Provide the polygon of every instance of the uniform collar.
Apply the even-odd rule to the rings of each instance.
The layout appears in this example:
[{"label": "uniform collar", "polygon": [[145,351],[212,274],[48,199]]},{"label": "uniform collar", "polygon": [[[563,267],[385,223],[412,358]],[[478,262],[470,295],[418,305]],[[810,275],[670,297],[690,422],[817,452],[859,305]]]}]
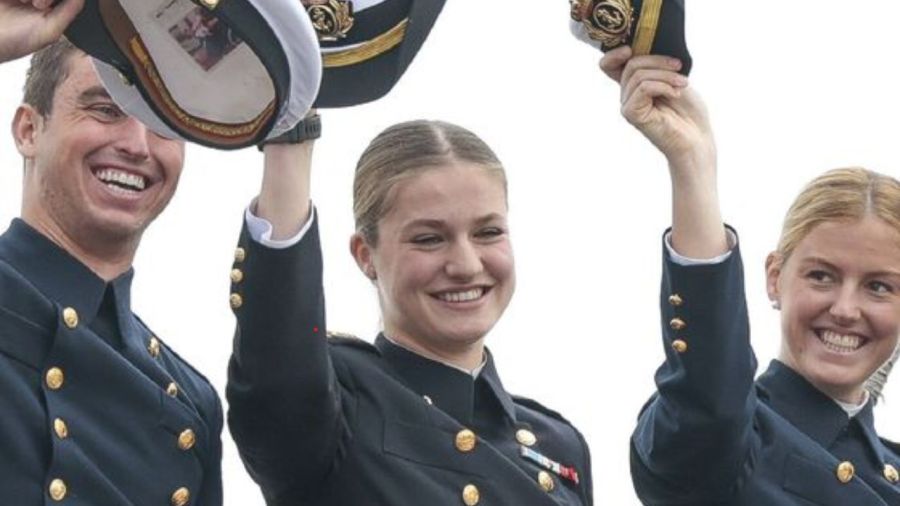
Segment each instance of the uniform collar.
[{"label": "uniform collar", "polygon": [[758,380],[761,396],[772,408],[796,427],[824,447],[829,448],[851,423],[858,423],[873,449],[880,447],[874,425],[873,409],[871,399],[855,417],[849,419],[847,412],[831,398],[816,388],[799,374],[780,361],[773,360],[768,369]]},{"label": "uniform collar", "polygon": [[13,220],[9,228],[0,238],[0,259],[8,263],[42,293],[61,306],[74,308],[83,322],[90,324],[96,318],[107,289],[111,290],[114,299],[119,327],[123,335],[129,335],[138,328],[130,309],[130,291],[133,274],[132,268],[110,282],[106,282],[73,256],[19,218]]},{"label": "uniform collar", "polygon": [[433,404],[463,424],[469,425],[473,423],[476,400],[477,382],[484,381],[502,408],[505,415],[514,425],[516,421],[514,403],[504,388],[495,367],[491,353],[485,348],[486,362],[477,378],[460,370],[422,356],[390,342],[383,334],[379,334],[374,343],[384,358],[405,384],[418,394],[430,398]]}]

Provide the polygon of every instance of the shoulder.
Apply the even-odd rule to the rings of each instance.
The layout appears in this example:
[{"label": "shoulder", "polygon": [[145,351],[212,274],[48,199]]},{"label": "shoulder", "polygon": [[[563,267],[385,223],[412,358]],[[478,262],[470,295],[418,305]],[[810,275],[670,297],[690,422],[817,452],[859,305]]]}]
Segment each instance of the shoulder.
[{"label": "shoulder", "polygon": [[365,369],[366,366],[372,366],[380,361],[381,355],[378,349],[370,342],[360,338],[352,334],[334,331],[328,331],[326,335],[329,348],[329,353],[339,372],[349,372],[344,368],[347,367],[358,372]]},{"label": "shoulder", "polygon": [[510,395],[518,410],[526,414],[543,418],[547,418],[559,423],[572,427],[572,424],[558,412],[545,406],[534,399],[515,395]]},{"label": "shoulder", "polygon": [[333,352],[347,356],[381,356],[377,348],[371,343],[352,334],[335,331],[328,331],[326,335],[328,343]]},{"label": "shoulder", "polygon": [[880,438],[880,440],[884,446],[888,449],[893,453],[895,457],[900,458],[900,443],[895,442],[884,438]]},{"label": "shoulder", "polygon": [[536,427],[541,427],[554,433],[563,441],[579,446],[587,447],[584,437],[572,423],[557,411],[547,407],[535,400],[520,396],[511,396],[516,407],[517,418]]}]

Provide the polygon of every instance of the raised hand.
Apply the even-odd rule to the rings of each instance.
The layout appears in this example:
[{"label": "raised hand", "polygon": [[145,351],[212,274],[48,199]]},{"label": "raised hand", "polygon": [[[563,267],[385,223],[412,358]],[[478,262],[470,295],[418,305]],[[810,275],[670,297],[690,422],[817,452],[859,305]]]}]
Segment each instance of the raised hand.
[{"label": "raised hand", "polygon": [[715,165],[715,145],[705,106],[700,98],[688,85],[688,78],[678,73],[682,62],[667,56],[647,55],[632,57],[631,48],[621,47],[607,53],[600,62],[601,69],[611,78],[620,83],[622,115],[640,131],[665,155],[673,169],[679,169],[686,165],[700,166]]},{"label": "raised hand", "polygon": [[705,106],[699,96],[689,87],[687,78],[678,73],[681,63],[672,57],[653,55],[632,56],[631,48],[621,47],[606,53],[600,63],[601,69],[621,86],[621,106],[623,116],[657,147],[668,159],[673,191],[673,217],[672,244],[679,253],[694,258],[713,258],[728,249],[719,207],[716,178],[716,147]]},{"label": "raised hand", "polygon": [[56,5],[52,5],[55,0],[0,0],[0,63],[26,56],[57,40],[83,7],[84,0],[62,0]]}]

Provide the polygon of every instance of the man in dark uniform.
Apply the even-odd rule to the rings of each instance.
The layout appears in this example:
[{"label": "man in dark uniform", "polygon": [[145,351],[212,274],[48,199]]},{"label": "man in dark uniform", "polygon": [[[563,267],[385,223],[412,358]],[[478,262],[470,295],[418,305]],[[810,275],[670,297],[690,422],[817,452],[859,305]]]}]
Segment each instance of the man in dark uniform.
[{"label": "man in dark uniform", "polygon": [[0,238],[0,500],[3,504],[154,505],[221,505],[221,409],[218,397],[208,381],[163,344],[130,310],[131,264],[144,230],[167,205],[177,186],[183,162],[184,142],[159,137],[117,108],[100,83],[89,57],[58,37],[81,7],[81,0],[66,0],[50,10],[50,0],[0,0],[0,62],[35,53],[27,78],[24,104],[17,109],[12,128],[17,149],[24,158],[22,214]]}]

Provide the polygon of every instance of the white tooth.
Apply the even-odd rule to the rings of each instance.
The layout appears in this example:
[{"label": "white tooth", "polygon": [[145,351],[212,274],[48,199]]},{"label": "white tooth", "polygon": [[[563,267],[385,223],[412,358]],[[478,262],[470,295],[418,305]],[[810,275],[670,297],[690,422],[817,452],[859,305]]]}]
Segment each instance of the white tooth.
[{"label": "white tooth", "polygon": [[114,184],[110,183],[106,183],[106,186],[112,190],[112,191],[123,194],[132,194],[136,193],[134,190],[123,188]]},{"label": "white tooth", "polygon": [[126,172],[113,169],[102,169],[97,172],[98,179],[105,182],[114,182],[141,190],[145,189],[146,183],[143,176],[131,174]]},{"label": "white tooth", "polygon": [[822,331],[822,341],[830,349],[837,352],[843,352],[848,353],[856,350],[862,345],[862,339],[860,336],[849,334],[847,335],[839,334],[833,331]]},{"label": "white tooth", "polygon": [[438,295],[440,299],[449,302],[462,302],[475,300],[481,297],[484,289],[478,288],[473,289],[461,292],[449,292]]}]

